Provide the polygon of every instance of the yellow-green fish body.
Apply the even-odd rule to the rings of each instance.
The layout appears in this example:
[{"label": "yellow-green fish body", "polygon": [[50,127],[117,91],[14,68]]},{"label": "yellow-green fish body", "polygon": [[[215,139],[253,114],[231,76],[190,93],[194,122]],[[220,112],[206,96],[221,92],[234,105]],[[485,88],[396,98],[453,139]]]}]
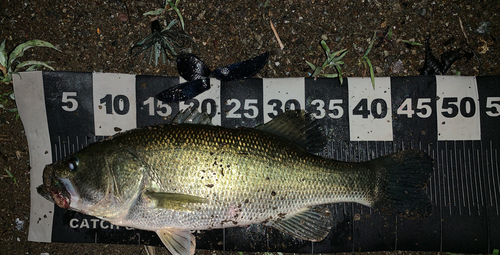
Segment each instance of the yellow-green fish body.
[{"label": "yellow-green fish body", "polygon": [[429,214],[430,200],[422,190],[432,171],[432,159],[424,153],[416,150],[409,150],[361,163],[346,163],[320,157],[308,152],[317,150],[316,143],[323,145],[318,126],[302,111],[289,111],[269,123],[254,129],[234,129],[198,124],[176,124],[137,129],[92,145],[44,169],[44,184],[38,188],[39,193],[47,197],[61,207],[78,211],[104,219],[114,224],[157,232],[164,243],[173,254],[192,254],[194,250],[194,237],[188,231],[243,226],[255,223],[264,223],[304,240],[321,241],[327,234],[333,223],[331,216],[327,209],[318,205],[341,202],[354,202],[373,207],[414,216]]}]

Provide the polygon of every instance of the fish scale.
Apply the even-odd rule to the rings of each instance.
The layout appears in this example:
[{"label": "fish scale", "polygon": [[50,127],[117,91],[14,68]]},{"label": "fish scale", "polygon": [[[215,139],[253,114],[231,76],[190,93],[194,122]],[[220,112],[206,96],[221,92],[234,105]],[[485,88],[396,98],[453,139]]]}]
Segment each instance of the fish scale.
[{"label": "fish scale", "polygon": [[[131,138],[127,137],[128,146],[136,148],[139,157],[144,159],[152,182],[157,184],[154,190],[171,193],[180,193],[207,198],[211,203],[190,205],[190,211],[179,213],[175,222],[183,222],[187,219],[194,218],[182,226],[197,229],[206,229],[250,224],[254,221],[263,221],[270,217],[278,218],[277,214],[288,214],[311,205],[344,201],[347,196],[356,197],[356,202],[368,203],[367,195],[373,176],[365,175],[364,179],[345,177],[347,171],[355,177],[367,169],[350,170],[346,164],[322,158],[306,153],[304,149],[288,141],[254,130],[223,129],[219,128],[185,124],[168,126],[161,128],[147,129]],[[134,227],[153,229],[162,228],[172,223],[167,221],[161,225],[151,225],[147,220]],[[237,210],[237,217],[226,212],[229,210]],[[216,221],[206,215],[220,215]],[[118,136],[113,142],[122,143]],[[130,221],[137,222],[137,218],[129,217]],[[166,142],[159,143],[152,142],[160,139]],[[361,189],[356,182],[364,183]],[[183,147],[189,143],[189,149]],[[356,187],[360,190],[353,192]]]}]

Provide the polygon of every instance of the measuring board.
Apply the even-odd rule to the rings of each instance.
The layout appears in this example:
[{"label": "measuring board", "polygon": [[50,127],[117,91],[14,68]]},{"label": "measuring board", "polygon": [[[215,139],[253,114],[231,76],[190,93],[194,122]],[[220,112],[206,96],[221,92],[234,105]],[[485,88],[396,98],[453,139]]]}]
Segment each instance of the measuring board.
[{"label": "measuring board", "polygon": [[384,214],[354,203],[342,203],[329,205],[337,223],[325,240],[315,243],[295,239],[276,230],[259,225],[197,232],[197,249],[240,251],[272,251],[316,253],[402,250],[489,253],[500,246],[500,183],[499,159],[500,139],[500,77],[421,76],[415,77],[375,78],[375,90],[369,78],[346,78],[341,86],[338,79],[285,78],[281,79],[251,79],[229,82],[211,80],[212,88],[193,99],[173,104],[165,104],[155,99],[154,95],[180,82],[181,78],[102,73],[48,72],[26,72],[13,78],[16,100],[29,142],[31,173],[31,212],[29,240],[41,242],[85,242],[142,244],[161,245],[156,233],[114,226],[105,221],[57,207],[36,193],[36,187],[42,183],[42,171],[45,166],[110,135],[133,128],[167,123],[179,110],[196,105],[212,116],[214,124],[229,127],[252,127],[269,121],[287,109],[304,109],[321,121],[329,141],[322,155],[337,160],[355,162],[370,160],[389,153],[415,147],[426,152],[435,159],[435,170],[426,189],[434,204],[432,216],[419,220],[413,220]]}]

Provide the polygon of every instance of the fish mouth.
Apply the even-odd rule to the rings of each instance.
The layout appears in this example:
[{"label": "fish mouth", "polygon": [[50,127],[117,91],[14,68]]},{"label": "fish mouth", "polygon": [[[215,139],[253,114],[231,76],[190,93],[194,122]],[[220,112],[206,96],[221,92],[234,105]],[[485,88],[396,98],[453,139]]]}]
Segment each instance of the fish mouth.
[{"label": "fish mouth", "polygon": [[72,183],[68,179],[59,177],[56,174],[53,167],[49,165],[44,168],[43,174],[43,184],[37,187],[37,192],[42,196],[48,200],[54,203],[58,206],[65,209],[69,209],[71,204],[71,195],[68,191],[68,186],[71,190]]}]

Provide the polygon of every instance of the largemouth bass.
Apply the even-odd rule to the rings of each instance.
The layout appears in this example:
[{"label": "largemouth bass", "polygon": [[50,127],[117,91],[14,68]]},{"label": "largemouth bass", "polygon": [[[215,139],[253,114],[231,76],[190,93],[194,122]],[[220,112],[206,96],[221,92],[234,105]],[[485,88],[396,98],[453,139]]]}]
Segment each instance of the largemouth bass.
[{"label": "largemouth bass", "polygon": [[262,223],[304,240],[319,241],[325,238],[333,224],[332,214],[322,205],[341,202],[355,202],[391,213],[397,213],[412,217],[426,216],[431,213],[431,201],[423,190],[433,170],[433,161],[426,153],[416,150],[407,150],[361,163],[341,162],[317,156],[311,152],[319,152],[326,143],[320,125],[303,111],[288,111],[268,123],[252,129],[232,129],[209,125],[209,119],[206,114],[188,110],[178,115],[173,124],[137,129],[120,134],[89,146],[76,153],[45,167],[43,174],[43,184],[36,188],[40,194],[61,207],[97,217],[117,225],[155,231],[172,254],[195,254],[195,238],[189,231],[244,226],[255,223]]}]

